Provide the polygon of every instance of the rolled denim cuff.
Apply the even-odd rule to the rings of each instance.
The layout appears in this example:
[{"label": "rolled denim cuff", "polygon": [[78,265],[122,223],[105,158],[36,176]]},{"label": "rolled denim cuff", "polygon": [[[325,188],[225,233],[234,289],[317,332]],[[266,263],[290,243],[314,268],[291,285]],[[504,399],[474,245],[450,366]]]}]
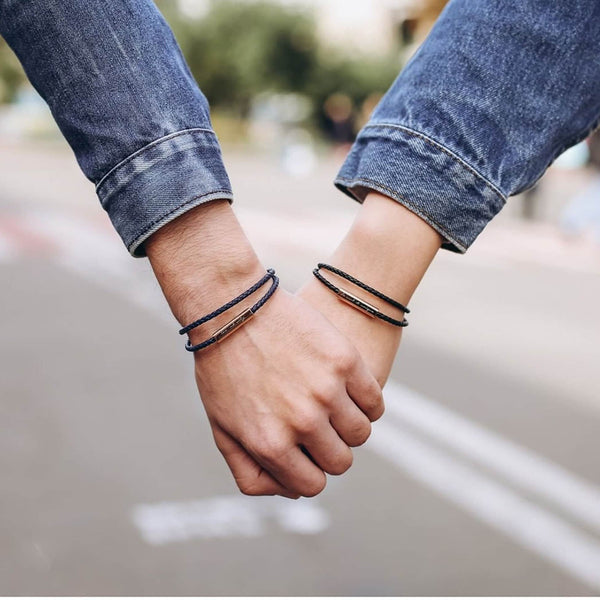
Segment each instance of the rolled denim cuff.
[{"label": "rolled denim cuff", "polygon": [[145,255],[143,242],[164,225],[196,206],[215,199],[227,199],[231,201],[233,197],[230,183],[224,166],[218,141],[214,132],[209,129],[196,128],[177,132],[156,140],[137,151],[112,168],[97,184],[96,191],[102,205],[109,215],[114,226],[131,254],[137,258]]},{"label": "rolled denim cuff", "polygon": [[422,218],[444,237],[443,247],[452,251],[464,253],[487,224],[504,206],[506,199],[499,189],[479,173],[463,159],[425,134],[400,125],[370,123],[362,129],[335,181],[335,185],[351,197],[362,202],[370,191],[377,191],[397,201]]}]

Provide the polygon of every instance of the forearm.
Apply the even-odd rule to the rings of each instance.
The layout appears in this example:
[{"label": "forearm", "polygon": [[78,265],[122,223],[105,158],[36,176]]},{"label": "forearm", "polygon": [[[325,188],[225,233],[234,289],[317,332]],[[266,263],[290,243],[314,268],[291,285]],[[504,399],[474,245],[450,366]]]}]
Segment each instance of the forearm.
[{"label": "forearm", "polygon": [[[146,250],[156,276],[175,317],[183,325],[193,321],[223,304],[249,287],[264,274],[264,270],[227,201],[215,201],[194,209],[166,225],[148,239]],[[212,329],[218,324],[218,320],[211,323]]]},{"label": "forearm", "polygon": [[218,142],[211,126],[208,104],[192,77],[170,29],[151,0],[27,0],[0,0],[0,32],[20,59],[32,83],[47,102],[58,125],[71,146],[84,173],[95,184],[98,197],[130,252],[137,256],[144,255],[144,241],[162,226],[199,204],[218,198],[232,199],[231,187],[224,167]]},{"label": "forearm", "polygon": [[343,269],[347,267],[352,274],[389,296],[407,305],[440,246],[443,239],[432,227],[405,207],[380,194],[373,192],[367,196],[350,230],[332,257],[333,264]]},{"label": "forearm", "polygon": [[[349,232],[331,257],[327,261],[403,304],[407,305],[440,246],[443,238],[429,224],[409,210],[388,197],[372,192],[366,198]],[[384,384],[387,379],[401,339],[402,329],[377,318],[371,318],[345,303],[313,277],[300,291],[301,296],[315,306],[342,332],[354,343],[380,384]],[[350,289],[360,298],[374,305],[381,311],[397,319],[401,319],[403,315],[380,300],[359,289]],[[340,285],[348,290],[348,283],[339,280]]]}]

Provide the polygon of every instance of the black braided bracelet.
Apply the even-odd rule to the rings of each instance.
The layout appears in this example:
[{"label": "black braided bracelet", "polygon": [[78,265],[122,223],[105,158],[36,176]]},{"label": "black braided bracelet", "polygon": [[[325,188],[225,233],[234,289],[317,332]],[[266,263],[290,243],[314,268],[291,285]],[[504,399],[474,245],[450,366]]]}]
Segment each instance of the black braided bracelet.
[{"label": "black braided bracelet", "polygon": [[333,266],[323,263],[318,263],[317,268],[329,271],[335,274],[361,288],[373,295],[385,301],[385,302],[407,314],[411,311],[405,306],[399,302],[387,296],[381,292],[371,287],[345,272]]},{"label": "black braided bracelet", "polygon": [[319,263],[317,267],[313,271],[314,276],[329,289],[337,295],[344,301],[359,309],[370,316],[378,318],[395,326],[400,327],[405,327],[409,324],[406,319],[398,320],[391,317],[381,312],[375,307],[347,291],[337,286],[327,279],[319,272],[321,268],[325,268],[337,274],[362,288],[378,297],[387,301],[394,306],[400,306],[404,312],[409,312],[404,306],[349,275],[333,267]]},{"label": "black braided bracelet", "polygon": [[272,269],[267,269],[266,273],[260,280],[234,299],[225,304],[214,311],[180,329],[178,334],[182,335],[187,333],[193,329],[216,317],[225,312],[245,299],[259,289],[270,279],[275,278],[275,271]]},{"label": "black braided bracelet", "polygon": [[276,290],[279,284],[279,279],[273,269],[268,269],[266,275],[259,281],[244,292],[229,302],[205,316],[182,328],[179,332],[182,335],[216,317],[225,312],[242,301],[263,286],[268,280],[272,279],[272,284],[264,295],[252,306],[244,310],[229,322],[214,333],[206,340],[193,346],[188,338],[185,348],[192,353],[202,349],[223,339],[232,333],[239,327],[251,318],[272,296]]}]

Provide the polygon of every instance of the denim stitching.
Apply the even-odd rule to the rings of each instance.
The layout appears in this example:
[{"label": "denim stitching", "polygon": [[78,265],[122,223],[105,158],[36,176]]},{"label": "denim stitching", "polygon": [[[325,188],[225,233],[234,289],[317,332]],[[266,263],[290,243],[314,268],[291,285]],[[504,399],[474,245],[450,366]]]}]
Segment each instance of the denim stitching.
[{"label": "denim stitching", "polygon": [[139,238],[143,236],[147,231],[151,229],[157,224],[170,216],[170,215],[191,203],[206,196],[217,194],[226,193],[230,195],[232,194],[232,189],[218,189],[192,197],[163,215],[145,226],[143,229],[133,236],[134,240],[127,248],[131,248]]},{"label": "denim stitching", "polygon": [[96,186],[96,193],[99,193],[100,188],[114,172],[135,158],[142,153],[154,146],[174,138],[191,133],[198,132],[211,133],[216,139],[216,135],[213,130],[205,128],[194,128],[190,129],[182,130],[157,139],[133,153],[113,167],[102,177]]},{"label": "denim stitching", "polygon": [[[374,189],[391,196],[391,198],[397,201],[427,222],[436,229],[462,252],[466,252],[468,246],[460,242],[432,217],[428,214],[423,212],[420,208],[399,193],[383,184],[368,178],[353,179],[351,180],[343,178],[336,178],[335,183],[339,183],[349,188],[350,192],[352,187],[363,185],[365,187]],[[358,196],[354,197],[362,203],[364,199],[361,200]]]},{"label": "denim stitching", "polygon": [[384,123],[373,123],[364,126],[364,129],[380,127],[385,128],[392,128],[400,130],[408,134],[422,139],[460,163],[465,168],[478,178],[480,179],[490,188],[506,203],[507,197],[491,182],[463,159],[432,138],[422,133],[406,127],[399,125]]}]

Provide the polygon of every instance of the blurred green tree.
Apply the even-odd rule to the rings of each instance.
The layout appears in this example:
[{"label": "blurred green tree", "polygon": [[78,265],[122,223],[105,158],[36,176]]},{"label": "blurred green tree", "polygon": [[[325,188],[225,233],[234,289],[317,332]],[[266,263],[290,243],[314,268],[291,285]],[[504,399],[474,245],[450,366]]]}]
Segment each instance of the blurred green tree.
[{"label": "blurred green tree", "polygon": [[400,69],[400,64],[398,56],[382,57],[370,57],[350,58],[342,56],[322,53],[322,57],[313,77],[305,91],[310,97],[314,106],[314,115],[316,123],[320,128],[324,127],[326,119],[324,108],[326,100],[334,94],[342,94],[349,97],[357,111],[368,98],[378,95],[383,95],[393,82]]},{"label": "blurred green tree", "polygon": [[242,116],[247,114],[254,96],[263,91],[281,91],[304,92],[313,76],[318,60],[318,44],[312,19],[305,13],[288,9],[278,5],[261,2],[253,3],[220,0],[211,4],[211,9],[204,18],[197,20],[186,19],[159,3],[172,26],[193,74],[212,105],[231,109]]},{"label": "blurred green tree", "polygon": [[238,116],[247,116],[253,97],[262,92],[293,92],[300,93],[310,98],[316,123],[320,126],[324,124],[323,104],[332,93],[344,93],[358,106],[373,93],[383,93],[393,81],[400,67],[398,51],[387,57],[352,57],[322,46],[317,37],[315,24],[311,13],[269,2],[241,2],[233,0],[218,0],[211,3],[208,13],[200,19],[188,19],[178,12],[173,2],[159,0],[158,4],[173,28],[192,72],[213,108],[229,110]]},{"label": "blurred green tree", "polygon": [[[248,115],[254,96],[266,92],[295,92],[308,97],[312,103],[314,123],[323,128],[326,120],[323,109],[326,99],[333,94],[345,94],[357,109],[365,99],[388,88],[399,70],[399,52],[389,57],[364,57],[356,58],[323,46],[318,39],[312,15],[307,11],[265,1],[243,2],[236,0],[214,0],[208,4],[208,12],[200,18],[192,18],[183,14],[174,0],[155,0],[169,22],[189,64],[191,71],[213,108],[244,118]],[[11,102],[26,78],[18,61],[6,43],[0,37],[0,102]]]},{"label": "blurred green tree", "polygon": [[13,100],[22,84],[26,79],[24,72],[17,58],[4,40],[0,36],[0,103],[7,103]]}]

